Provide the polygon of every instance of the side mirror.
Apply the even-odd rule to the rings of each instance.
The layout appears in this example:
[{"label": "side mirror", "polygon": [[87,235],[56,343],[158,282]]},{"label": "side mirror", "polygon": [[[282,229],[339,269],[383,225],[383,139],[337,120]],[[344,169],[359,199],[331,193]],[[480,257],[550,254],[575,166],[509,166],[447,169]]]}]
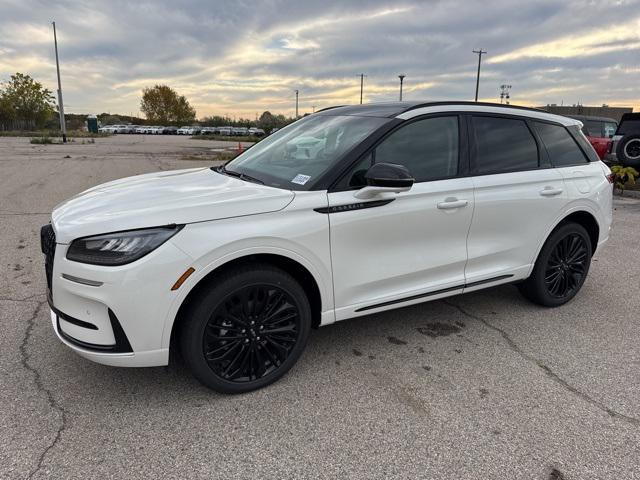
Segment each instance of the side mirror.
[{"label": "side mirror", "polygon": [[360,199],[367,199],[386,192],[391,192],[398,193],[410,190],[415,180],[405,166],[387,163],[379,163],[371,166],[364,175],[367,186],[357,191],[354,196]]}]

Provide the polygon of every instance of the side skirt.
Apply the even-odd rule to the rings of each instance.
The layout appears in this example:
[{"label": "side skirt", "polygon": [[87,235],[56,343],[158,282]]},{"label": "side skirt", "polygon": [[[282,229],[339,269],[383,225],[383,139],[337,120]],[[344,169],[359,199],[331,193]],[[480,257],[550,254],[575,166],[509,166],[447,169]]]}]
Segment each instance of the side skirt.
[{"label": "side skirt", "polygon": [[503,280],[513,277],[512,273],[507,275],[503,275],[465,284],[424,293],[393,300],[370,305],[358,308],[354,312],[361,312],[375,309],[419,299],[431,297],[466,288],[470,288],[485,284]]}]

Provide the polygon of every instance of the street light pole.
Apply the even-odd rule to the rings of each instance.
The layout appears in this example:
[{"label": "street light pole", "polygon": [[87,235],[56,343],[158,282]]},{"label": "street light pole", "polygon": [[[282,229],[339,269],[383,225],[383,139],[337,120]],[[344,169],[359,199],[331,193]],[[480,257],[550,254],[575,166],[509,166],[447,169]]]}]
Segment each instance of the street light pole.
[{"label": "street light pole", "polygon": [[400,80],[400,88],[399,97],[399,101],[402,101],[403,95],[403,81],[406,76],[407,75],[401,74],[398,76]]},{"label": "street light pole", "polygon": [[58,88],[58,101],[60,122],[60,126],[62,134],[63,143],[66,143],[67,139],[66,132],[66,126],[64,114],[63,100],[62,93],[60,71],[58,54],[57,39],[55,22],[52,22],[54,35],[54,41],[56,61],[57,74]]},{"label": "street light pole", "polygon": [[478,100],[479,84],[480,75],[481,61],[482,55],[488,53],[486,52],[481,49],[479,50],[473,50],[473,54],[474,53],[478,54],[478,61],[477,78],[476,85],[475,98],[475,102],[479,101]]},{"label": "street light pole", "polygon": [[299,103],[299,90],[296,89],[295,92],[296,99],[295,114],[295,118],[298,119],[299,115],[299,107],[298,109]]},{"label": "street light pole", "polygon": [[362,72],[359,76],[360,76],[360,104],[364,103],[363,102],[363,80],[366,75],[365,76]]}]

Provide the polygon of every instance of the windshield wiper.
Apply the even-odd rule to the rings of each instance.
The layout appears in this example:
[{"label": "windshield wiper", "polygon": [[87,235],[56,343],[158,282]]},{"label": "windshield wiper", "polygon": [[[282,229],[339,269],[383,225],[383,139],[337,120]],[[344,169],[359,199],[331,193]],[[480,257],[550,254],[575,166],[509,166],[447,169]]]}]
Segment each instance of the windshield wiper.
[{"label": "windshield wiper", "polygon": [[241,179],[247,181],[264,185],[263,181],[251,176],[247,175],[247,174],[234,171],[227,170],[224,166],[220,166],[216,171],[223,174]]}]

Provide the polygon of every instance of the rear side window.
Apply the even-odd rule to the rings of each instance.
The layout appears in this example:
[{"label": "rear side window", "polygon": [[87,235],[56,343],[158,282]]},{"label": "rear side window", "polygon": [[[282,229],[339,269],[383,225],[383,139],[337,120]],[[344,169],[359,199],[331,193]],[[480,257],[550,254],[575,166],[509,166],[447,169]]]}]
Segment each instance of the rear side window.
[{"label": "rear side window", "polygon": [[603,137],[603,122],[591,120],[585,120],[583,123],[583,131],[586,135],[594,137]]},{"label": "rear side window", "polygon": [[538,122],[534,122],[535,128],[545,147],[550,158],[552,164],[557,167],[582,164],[589,162],[574,139],[569,133],[566,128],[562,126]]},{"label": "rear side window", "polygon": [[612,122],[604,122],[604,137],[611,138],[615,133],[617,129],[617,124]]},{"label": "rear side window", "polygon": [[483,116],[473,116],[472,120],[475,139],[475,174],[481,174],[502,173],[532,169],[537,169],[539,165],[539,156],[536,142],[525,121],[517,119]]},{"label": "rear side window", "polygon": [[400,128],[394,132],[376,148],[374,153],[375,163],[392,163],[404,165],[414,177],[417,182],[421,182],[449,178],[458,174],[459,148],[458,116],[443,116],[418,120]]}]

